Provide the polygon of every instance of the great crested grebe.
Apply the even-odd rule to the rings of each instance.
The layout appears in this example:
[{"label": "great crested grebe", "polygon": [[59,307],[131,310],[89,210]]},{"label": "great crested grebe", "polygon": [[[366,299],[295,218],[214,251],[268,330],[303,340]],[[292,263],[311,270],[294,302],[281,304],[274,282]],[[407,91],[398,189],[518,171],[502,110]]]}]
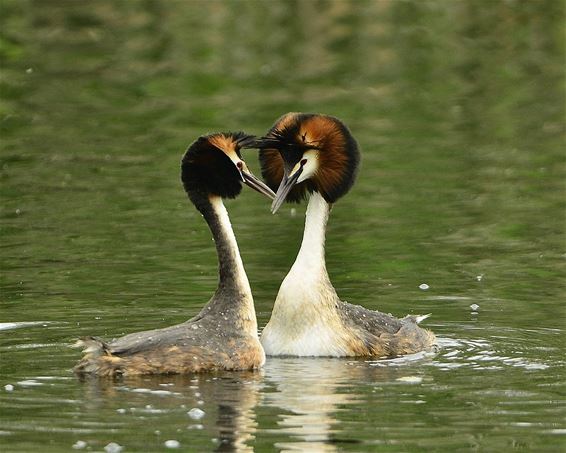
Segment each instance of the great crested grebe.
[{"label": "great crested grebe", "polygon": [[417,326],[426,316],[407,316],[402,319],[341,301],[330,281],[326,270],[324,250],[326,226],[331,205],[353,186],[360,157],[357,143],[346,126],[337,118],[318,114],[288,113],[277,120],[265,137],[254,143],[259,149],[263,178],[272,189],[278,188],[276,197],[272,205],[272,212],[276,211],[285,200],[298,201],[310,194],[301,249],[291,269],[281,284],[270,319],[262,332],[260,340],[267,355],[318,356],[369,356],[379,358],[393,357],[430,349],[435,343],[434,333]]},{"label": "great crested grebe", "polygon": [[247,370],[259,368],[264,364],[265,355],[258,338],[256,317],[252,295],[233,231],[222,198],[235,198],[240,193],[243,182],[259,192],[273,199],[275,194],[262,182],[250,173],[240,154],[240,148],[251,141],[253,137],[240,133],[220,133],[199,137],[186,151],[181,164],[181,180],[190,199],[206,220],[214,238],[219,262],[219,282],[216,292],[198,315],[183,323],[166,328],[133,333],[117,339],[108,344],[95,337],[86,337],[78,341],[76,345],[84,347],[84,356],[74,369],[77,374],[91,374],[103,376],[153,374],[178,374],[214,370]]}]

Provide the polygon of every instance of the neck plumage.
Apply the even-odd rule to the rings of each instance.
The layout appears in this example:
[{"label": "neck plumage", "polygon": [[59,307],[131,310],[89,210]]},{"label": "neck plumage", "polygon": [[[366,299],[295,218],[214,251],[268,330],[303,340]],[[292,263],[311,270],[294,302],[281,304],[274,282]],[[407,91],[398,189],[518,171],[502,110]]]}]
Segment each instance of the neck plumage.
[{"label": "neck plumage", "polygon": [[330,210],[330,206],[318,192],[314,192],[310,197],[306,213],[305,227],[301,247],[294,264],[291,270],[297,270],[301,273],[307,273],[317,279],[322,279],[322,283],[330,283],[327,272],[325,262],[325,241],[326,227]]},{"label": "neck plumage", "polygon": [[190,193],[189,196],[197,208],[202,214],[209,226],[215,243],[219,266],[219,278],[218,287],[212,299],[203,309],[201,313],[219,314],[229,317],[236,317],[235,322],[241,321],[244,328],[254,335],[257,335],[257,323],[251,290],[228,214],[221,197],[211,195]]}]

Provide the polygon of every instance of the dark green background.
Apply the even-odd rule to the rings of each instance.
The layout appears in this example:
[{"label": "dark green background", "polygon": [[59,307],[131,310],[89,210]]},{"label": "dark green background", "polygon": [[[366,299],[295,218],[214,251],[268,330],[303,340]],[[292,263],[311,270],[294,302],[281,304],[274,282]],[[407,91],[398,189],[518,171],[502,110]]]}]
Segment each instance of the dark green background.
[{"label": "dark green background", "polygon": [[[307,451],[454,451],[460,449],[558,451],[565,444],[564,377],[565,278],[564,1],[226,1],[58,1],[0,0],[0,116],[1,322],[40,322],[0,331],[0,446],[3,451],[68,451],[79,438],[95,451],[114,440],[130,451],[161,451],[166,439],[179,439],[183,448],[198,451],[254,448],[258,452],[302,447]],[[81,353],[68,347],[79,336],[92,334],[110,338],[134,331],[167,326],[192,317],[209,298],[216,284],[216,259],[207,226],[185,197],[179,179],[179,160],[187,145],[201,133],[238,129],[261,135],[286,111],[320,112],[338,116],[349,126],[362,148],[363,162],[356,186],[332,210],[327,241],[327,266],[342,299],[393,314],[433,313],[426,323],[440,338],[442,349],[436,356],[382,363],[321,359],[270,359],[262,373],[176,378],[154,378],[120,383],[80,382],[69,371]],[[288,206],[272,217],[267,200],[247,189],[238,200],[227,203],[256,301],[260,327],[266,324],[279,284],[294,260],[301,239],[304,206]],[[185,413],[202,399],[206,416],[195,423]],[[257,156],[251,150],[244,157],[257,173]],[[174,393],[143,393],[134,389],[166,390]],[[468,307],[478,303],[478,315]]]}]

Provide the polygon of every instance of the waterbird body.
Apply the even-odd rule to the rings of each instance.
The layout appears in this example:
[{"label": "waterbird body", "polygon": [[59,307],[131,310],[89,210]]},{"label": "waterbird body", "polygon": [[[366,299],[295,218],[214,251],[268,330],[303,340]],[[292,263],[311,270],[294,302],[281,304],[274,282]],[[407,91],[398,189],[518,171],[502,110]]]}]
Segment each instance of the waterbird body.
[{"label": "waterbird body", "polygon": [[290,113],[278,119],[266,136],[255,144],[259,147],[263,177],[268,185],[278,192],[271,208],[274,213],[285,200],[298,201],[310,195],[306,216],[304,235],[299,253],[291,269],[281,284],[270,319],[263,331],[260,339],[267,355],[318,356],[368,356],[378,358],[393,357],[430,349],[435,343],[435,335],[417,325],[427,316],[407,316],[402,319],[341,301],[329,279],[325,263],[324,247],[326,226],[331,205],[348,191],[354,183],[359,162],[358,145],[346,126],[337,118],[316,114]]},{"label": "waterbird body", "polygon": [[256,316],[251,291],[228,215],[221,198],[234,198],[241,192],[242,182],[271,198],[275,195],[267,186],[250,173],[240,155],[240,147],[253,139],[242,133],[221,133],[200,137],[187,149],[181,164],[183,185],[190,199],[206,220],[214,238],[219,262],[219,283],[214,295],[197,316],[183,323],[166,328],[133,333],[107,343],[95,337],[82,338],[76,345],[83,347],[85,355],[73,370],[78,374],[91,374],[105,376],[151,374],[178,374],[214,370],[247,370],[261,367],[266,358],[258,337]]}]

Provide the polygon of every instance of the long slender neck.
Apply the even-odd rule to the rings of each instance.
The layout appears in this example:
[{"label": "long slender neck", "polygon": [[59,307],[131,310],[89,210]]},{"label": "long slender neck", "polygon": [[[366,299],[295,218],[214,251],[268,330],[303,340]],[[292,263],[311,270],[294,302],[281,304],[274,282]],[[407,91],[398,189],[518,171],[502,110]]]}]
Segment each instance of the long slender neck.
[{"label": "long slender neck", "polygon": [[328,280],[325,262],[325,241],[326,227],[330,210],[330,206],[319,193],[315,192],[311,196],[308,205],[306,213],[305,227],[301,247],[292,269],[300,269],[302,273],[308,270],[309,274]]},{"label": "long slender neck", "polygon": [[219,266],[219,280],[218,287],[214,296],[205,308],[209,312],[214,313],[218,312],[228,316],[232,315],[242,319],[255,335],[257,331],[257,324],[250,285],[245,271],[236,240],[227,211],[222,201],[221,197],[197,193],[189,193],[190,198],[206,220],[212,233],[216,248]]}]

